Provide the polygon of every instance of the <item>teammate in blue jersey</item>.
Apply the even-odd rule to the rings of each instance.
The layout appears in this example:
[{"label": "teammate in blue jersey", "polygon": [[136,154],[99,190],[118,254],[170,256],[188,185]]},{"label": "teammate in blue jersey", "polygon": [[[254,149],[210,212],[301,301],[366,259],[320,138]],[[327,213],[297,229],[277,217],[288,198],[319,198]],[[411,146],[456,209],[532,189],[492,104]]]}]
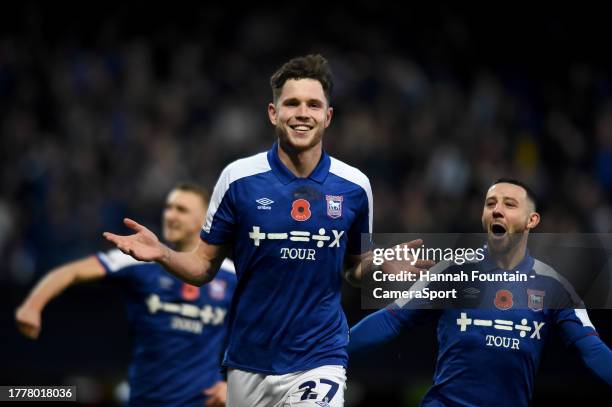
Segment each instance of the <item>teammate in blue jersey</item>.
[{"label": "teammate in blue jersey", "polygon": [[178,277],[194,284],[208,283],[214,276],[223,257],[231,250],[235,260],[238,282],[229,317],[229,342],[223,365],[228,367],[228,405],[232,407],[277,406],[343,406],[348,326],[341,307],[340,294],[343,273],[352,282],[360,281],[362,256],[370,247],[361,244],[361,235],[372,231],[372,194],[368,178],[358,170],[326,154],[322,147],[323,133],[331,123],[333,110],[330,104],[332,77],[326,60],[318,54],[291,59],[271,77],[273,100],[268,106],[269,119],[275,127],[277,141],[269,151],[233,162],[223,170],[214,191],[199,246],[194,253],[177,253],[160,244],[153,233],[130,219],[124,223],[137,232],[129,237],[104,233],[120,249],[138,259],[157,261]]},{"label": "teammate in blue jersey", "polygon": [[[391,305],[368,316],[351,329],[350,354],[392,339],[401,331],[437,318],[439,350],[433,384],[422,400],[421,406],[528,406],[533,392],[534,380],[545,342],[554,329],[560,334],[566,345],[576,347],[587,366],[598,376],[612,386],[612,352],[599,338],[580,300],[566,280],[546,264],[530,256],[526,247],[529,233],[540,222],[533,195],[525,185],[517,181],[503,179],[493,184],[487,193],[482,216],[483,226],[487,233],[487,254],[484,260],[469,267],[484,273],[500,273],[517,270],[528,276],[527,282],[511,282],[489,283],[484,287],[458,291],[477,298],[474,308],[425,309],[416,300],[399,300]],[[429,273],[446,273],[466,269],[447,262],[432,267]]]},{"label": "teammate in blue jersey", "polygon": [[[221,374],[220,359],[225,346],[227,326],[227,315],[236,280],[232,262],[226,259],[215,279],[207,286],[200,288],[185,283],[165,272],[159,264],[141,262],[114,249],[64,265],[49,273],[33,290],[16,312],[16,318],[20,331],[29,338],[37,338],[41,329],[41,313],[46,304],[70,285],[105,278],[112,280],[125,291],[128,317],[133,346],[129,372],[130,406],[225,406],[226,384]],[[191,251],[198,245],[200,232],[208,204],[208,193],[196,184],[180,184],[169,193],[163,215],[163,233],[165,240],[181,252]]]}]

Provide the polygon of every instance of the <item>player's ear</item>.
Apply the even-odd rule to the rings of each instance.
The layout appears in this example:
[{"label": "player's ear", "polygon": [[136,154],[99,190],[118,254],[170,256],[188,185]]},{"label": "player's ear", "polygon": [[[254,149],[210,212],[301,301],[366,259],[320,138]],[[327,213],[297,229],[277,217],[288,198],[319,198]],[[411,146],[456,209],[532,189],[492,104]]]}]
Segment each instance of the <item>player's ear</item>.
[{"label": "player's ear", "polygon": [[268,113],[269,119],[273,125],[277,126],[277,112],[276,105],[272,102],[268,104]]},{"label": "player's ear", "polygon": [[326,128],[330,125],[333,114],[333,109],[331,106],[327,108],[325,123],[325,128]]},{"label": "player's ear", "polygon": [[533,229],[538,225],[540,221],[540,217],[539,213],[535,212],[532,212],[529,216],[528,222],[527,224],[527,228],[531,230],[532,229]]}]

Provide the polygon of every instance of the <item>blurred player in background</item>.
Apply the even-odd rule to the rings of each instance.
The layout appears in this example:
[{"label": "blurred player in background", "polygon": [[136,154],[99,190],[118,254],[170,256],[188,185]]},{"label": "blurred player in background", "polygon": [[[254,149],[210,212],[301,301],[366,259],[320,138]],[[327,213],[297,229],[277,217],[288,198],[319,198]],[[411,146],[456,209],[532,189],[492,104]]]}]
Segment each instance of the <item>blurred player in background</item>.
[{"label": "blurred player in background", "polygon": [[331,73],[325,58],[317,54],[291,59],[271,77],[273,100],[268,106],[268,114],[278,139],[269,151],[233,162],[223,170],[215,188],[201,237],[202,241],[194,253],[178,253],[162,245],[153,233],[130,219],[125,223],[138,233],[130,236],[104,235],[123,251],[138,259],[157,261],[184,281],[199,284],[211,282],[228,250],[233,250],[238,282],[229,317],[229,343],[224,362],[228,368],[228,407],[277,406],[342,406],[344,401],[345,371],[347,360],[348,326],[341,306],[340,295],[343,274],[352,281],[360,281],[361,235],[372,231],[372,194],[368,178],[358,170],[326,154],[322,147],[323,134],[331,122],[333,110],[329,103],[333,85]]},{"label": "blurred player in background", "polygon": [[[220,360],[226,341],[226,317],[236,282],[233,264],[228,260],[223,261],[221,271],[209,285],[201,288],[185,283],[165,272],[159,264],[141,262],[114,249],[107,252],[72,262],[54,269],[39,282],[16,312],[17,327],[27,337],[37,339],[42,327],[41,314],[46,304],[73,284],[107,278],[116,282],[126,293],[127,309],[133,346],[131,363],[129,368],[130,406],[225,406],[226,384],[220,373]],[[190,252],[197,247],[202,224],[208,205],[208,193],[196,184],[184,183],[176,186],[168,195],[163,215],[163,237],[179,252]]]},{"label": "blurred player in background", "polygon": [[[482,262],[474,264],[472,270],[490,273],[502,273],[506,270],[517,270],[530,276],[527,283],[502,283],[491,290],[472,290],[485,304],[478,309],[466,308],[437,310],[418,309],[417,300],[399,300],[386,308],[371,314],[352,328],[349,352],[353,354],[371,346],[390,340],[404,330],[437,318],[439,350],[433,384],[422,401],[422,406],[448,406],[452,405],[473,406],[528,406],[533,393],[534,381],[544,345],[551,332],[558,331],[567,346],[575,346],[586,365],[598,376],[612,386],[612,352],[599,338],[583,304],[566,281],[549,266],[530,256],[527,250],[528,233],[537,226],[540,220],[534,196],[528,187],[519,181],[502,179],[495,182],[488,190],[482,215],[482,223],[488,235],[488,255]],[[429,271],[433,272],[451,272],[458,266],[441,262]],[[573,304],[574,308],[551,309],[544,306],[554,302]]]}]

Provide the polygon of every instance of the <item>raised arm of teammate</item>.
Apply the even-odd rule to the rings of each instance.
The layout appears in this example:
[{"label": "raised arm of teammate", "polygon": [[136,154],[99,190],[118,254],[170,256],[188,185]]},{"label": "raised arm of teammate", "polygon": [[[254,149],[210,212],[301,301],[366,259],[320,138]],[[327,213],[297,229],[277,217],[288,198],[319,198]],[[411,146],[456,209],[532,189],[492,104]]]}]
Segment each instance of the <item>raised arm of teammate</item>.
[{"label": "raised arm of teammate", "polygon": [[38,282],[21,305],[17,309],[15,313],[15,318],[19,331],[28,338],[37,339],[41,331],[42,321],[41,315],[44,308],[49,301],[57,296],[70,286],[79,283],[102,278],[106,271],[94,255],[86,258],[74,261],[53,269]]}]

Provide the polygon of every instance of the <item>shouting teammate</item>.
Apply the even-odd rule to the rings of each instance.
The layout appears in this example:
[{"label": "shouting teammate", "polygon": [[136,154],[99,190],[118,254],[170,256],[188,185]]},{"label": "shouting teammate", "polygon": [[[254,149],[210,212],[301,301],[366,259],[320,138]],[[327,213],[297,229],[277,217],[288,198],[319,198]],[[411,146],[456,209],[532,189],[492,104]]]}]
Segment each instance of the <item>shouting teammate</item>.
[{"label": "shouting teammate", "polygon": [[[534,197],[527,186],[515,180],[503,179],[494,183],[487,192],[481,220],[488,236],[488,253],[483,261],[469,265],[482,273],[497,274],[516,270],[528,276],[527,282],[496,283],[480,289],[472,288],[470,294],[480,301],[480,308],[451,308],[436,310],[420,308],[416,300],[399,300],[391,305],[368,316],[351,329],[351,342],[349,348],[351,354],[393,338],[402,330],[409,329],[425,321],[437,319],[439,350],[433,384],[422,401],[422,406],[528,406],[533,393],[534,381],[543,348],[547,338],[555,328],[567,345],[576,347],[583,360],[592,371],[612,386],[612,353],[599,338],[580,300],[566,281],[549,266],[531,256],[527,250],[528,235],[540,222]],[[447,273],[464,269],[447,262],[436,265],[430,272]],[[570,307],[546,307],[546,304],[570,304]]]}]

